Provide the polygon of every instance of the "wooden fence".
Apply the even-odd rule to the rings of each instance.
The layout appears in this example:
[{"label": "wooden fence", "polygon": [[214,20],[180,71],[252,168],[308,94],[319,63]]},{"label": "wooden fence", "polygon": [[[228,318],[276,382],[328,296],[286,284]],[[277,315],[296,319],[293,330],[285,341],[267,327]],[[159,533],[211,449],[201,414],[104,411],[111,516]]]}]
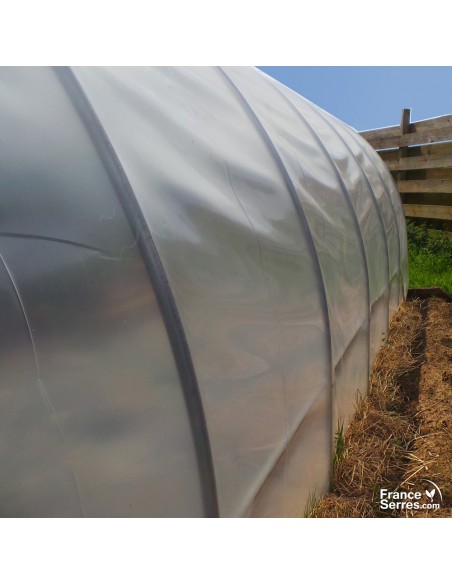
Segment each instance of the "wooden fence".
[{"label": "wooden fence", "polygon": [[401,125],[361,132],[361,134],[377,151],[390,170],[397,184],[407,217],[440,220],[445,228],[452,228],[452,114],[411,123],[411,109],[403,109]]}]

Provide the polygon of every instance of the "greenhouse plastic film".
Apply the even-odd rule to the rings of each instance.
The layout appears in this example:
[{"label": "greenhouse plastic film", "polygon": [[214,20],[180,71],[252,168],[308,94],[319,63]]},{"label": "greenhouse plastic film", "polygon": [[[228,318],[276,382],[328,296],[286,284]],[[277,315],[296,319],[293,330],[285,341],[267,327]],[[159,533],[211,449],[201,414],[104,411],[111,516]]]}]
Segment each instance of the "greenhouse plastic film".
[{"label": "greenhouse plastic film", "polygon": [[351,418],[358,391],[366,394],[371,364],[392,313],[406,292],[406,248],[403,213],[391,176],[354,131],[285,87],[252,68],[76,68],[72,70],[32,69],[0,71],[0,117],[6,138],[0,145],[0,245],[1,319],[8,334],[1,338],[3,414],[1,462],[9,475],[0,485],[3,515],[108,516],[302,516],[311,497],[329,488],[334,429]]}]

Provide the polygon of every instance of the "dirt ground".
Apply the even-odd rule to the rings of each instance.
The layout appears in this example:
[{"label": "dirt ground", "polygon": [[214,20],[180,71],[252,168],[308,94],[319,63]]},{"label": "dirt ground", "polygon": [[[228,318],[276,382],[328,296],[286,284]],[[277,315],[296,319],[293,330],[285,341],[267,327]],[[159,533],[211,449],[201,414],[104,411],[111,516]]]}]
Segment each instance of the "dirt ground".
[{"label": "dirt ground", "polygon": [[[336,450],[337,461],[334,466],[331,491],[315,504],[308,517],[452,517],[452,303],[438,298],[405,302],[392,320],[386,345],[380,350],[373,368],[368,399],[358,399],[356,413],[345,433],[340,451]],[[381,489],[399,493],[403,491],[423,493],[419,504],[434,503],[441,505],[438,509],[385,509],[381,507]]]}]

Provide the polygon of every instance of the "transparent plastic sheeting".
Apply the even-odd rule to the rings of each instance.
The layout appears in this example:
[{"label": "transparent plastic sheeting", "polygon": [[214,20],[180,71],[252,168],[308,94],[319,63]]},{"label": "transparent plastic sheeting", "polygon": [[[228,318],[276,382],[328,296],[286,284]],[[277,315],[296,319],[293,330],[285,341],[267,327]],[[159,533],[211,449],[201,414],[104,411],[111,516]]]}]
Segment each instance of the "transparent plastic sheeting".
[{"label": "transparent plastic sheeting", "polygon": [[[407,293],[406,233],[402,205],[392,178],[376,153],[354,130],[254,68],[77,68],[72,71],[21,68],[0,70],[0,323],[0,464],[0,514],[4,516],[302,516],[311,497],[328,489],[334,431],[352,415],[357,392],[367,393],[370,366],[387,331],[389,318]],[[169,296],[175,313],[170,316],[158,290]],[[192,371],[192,386],[186,384],[185,370]],[[133,200],[133,213],[127,210],[127,197]],[[146,240],[152,244],[152,254],[146,256]]]}]

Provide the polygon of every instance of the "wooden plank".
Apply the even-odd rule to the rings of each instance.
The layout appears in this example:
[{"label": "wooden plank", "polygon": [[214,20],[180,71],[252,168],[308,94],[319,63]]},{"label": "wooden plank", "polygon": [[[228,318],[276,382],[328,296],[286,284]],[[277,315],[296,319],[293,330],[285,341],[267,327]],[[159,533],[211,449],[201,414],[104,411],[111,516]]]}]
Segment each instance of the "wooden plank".
[{"label": "wooden plank", "polygon": [[428,131],[445,128],[452,125],[452,115],[448,114],[443,116],[438,117],[420,121],[410,124],[410,133],[422,133]]},{"label": "wooden plank", "polygon": [[397,136],[389,137],[377,137],[367,140],[370,145],[376,150],[385,149],[395,148],[399,148],[401,139],[400,132],[400,127],[399,132]]},{"label": "wooden plank", "polygon": [[431,169],[442,168],[452,168],[452,155],[446,157],[433,159],[426,155],[421,156],[416,156],[403,158],[399,160],[388,160],[382,157],[389,169],[394,171],[405,170]]},{"label": "wooden plank", "polygon": [[[441,168],[435,168],[423,170],[415,171],[408,171],[409,179],[420,178],[424,180],[437,179],[447,179],[452,180],[452,168],[443,167]],[[420,176],[421,172],[424,175]],[[414,175],[419,174],[419,177]]]},{"label": "wooden plank", "polygon": [[439,129],[421,133],[416,133],[385,138],[376,138],[368,141],[376,150],[394,148],[413,145],[427,144],[447,140],[452,140],[452,126],[443,129]]},{"label": "wooden plank", "polygon": [[447,206],[433,205],[426,205],[404,204],[404,209],[406,217],[417,217],[422,218],[429,219],[452,220],[452,207]]},{"label": "wooden plank", "polygon": [[448,179],[431,179],[429,180],[409,180],[397,181],[397,185],[399,192],[404,193],[452,193],[452,180]]},{"label": "wooden plank", "polygon": [[[430,132],[434,130],[440,130],[452,126],[452,114],[446,115],[416,122],[410,122],[406,133],[421,133]],[[361,136],[369,142],[376,139],[382,139],[398,137],[400,134],[400,126],[396,125],[381,128],[368,130],[360,132]]]},{"label": "wooden plank", "polygon": [[370,142],[372,140],[377,139],[390,138],[399,136],[400,132],[400,127],[399,125],[393,126],[376,129],[369,130],[360,132],[360,135],[365,139]]},{"label": "wooden plank", "polygon": [[443,142],[441,143],[435,143],[422,146],[415,146],[409,148],[409,152],[410,156],[427,155],[431,158],[435,158],[447,156],[452,153],[452,142]]},{"label": "wooden plank", "polygon": [[400,145],[404,146],[426,144],[448,140],[452,140],[452,125],[447,128],[420,133],[410,134],[400,137]]},{"label": "wooden plank", "polygon": [[[408,157],[425,156],[429,159],[444,158],[448,156],[452,156],[452,142],[443,142],[439,143],[434,143],[423,146],[412,146],[408,148]],[[378,152],[380,156],[385,162],[389,160],[398,160],[398,149],[389,149],[387,150],[382,150]]]}]

